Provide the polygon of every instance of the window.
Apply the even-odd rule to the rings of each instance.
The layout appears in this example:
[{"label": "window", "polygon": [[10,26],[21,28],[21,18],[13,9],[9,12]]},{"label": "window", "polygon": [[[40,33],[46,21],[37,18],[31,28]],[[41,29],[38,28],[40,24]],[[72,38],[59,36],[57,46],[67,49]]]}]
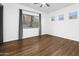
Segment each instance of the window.
[{"label": "window", "polygon": [[23,28],[38,28],[39,22],[39,16],[36,16],[24,14],[22,16]]}]

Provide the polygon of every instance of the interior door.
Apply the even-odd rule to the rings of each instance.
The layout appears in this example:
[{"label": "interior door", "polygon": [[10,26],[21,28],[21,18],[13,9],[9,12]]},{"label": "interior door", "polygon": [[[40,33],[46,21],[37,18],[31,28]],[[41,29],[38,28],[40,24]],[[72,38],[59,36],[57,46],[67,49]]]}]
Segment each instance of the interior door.
[{"label": "interior door", "polygon": [[3,43],[3,7],[4,6],[0,5],[0,43]]}]

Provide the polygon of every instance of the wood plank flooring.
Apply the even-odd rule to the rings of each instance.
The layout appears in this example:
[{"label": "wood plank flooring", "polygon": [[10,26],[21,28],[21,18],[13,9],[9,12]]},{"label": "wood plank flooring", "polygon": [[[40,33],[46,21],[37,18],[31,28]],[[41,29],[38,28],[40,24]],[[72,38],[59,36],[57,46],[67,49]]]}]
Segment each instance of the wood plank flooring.
[{"label": "wood plank flooring", "polygon": [[40,38],[41,37],[37,37],[29,38],[18,41],[7,42],[3,44],[0,44],[0,55],[5,56],[79,56],[79,42],[74,41],[62,38],[48,35],[44,35]]}]

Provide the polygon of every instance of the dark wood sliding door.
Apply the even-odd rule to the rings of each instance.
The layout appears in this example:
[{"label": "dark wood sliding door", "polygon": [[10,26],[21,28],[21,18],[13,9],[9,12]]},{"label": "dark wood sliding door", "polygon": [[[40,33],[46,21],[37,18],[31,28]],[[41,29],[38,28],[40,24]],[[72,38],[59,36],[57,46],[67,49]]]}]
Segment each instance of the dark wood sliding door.
[{"label": "dark wood sliding door", "polygon": [[3,7],[4,6],[0,5],[0,43],[3,43]]}]

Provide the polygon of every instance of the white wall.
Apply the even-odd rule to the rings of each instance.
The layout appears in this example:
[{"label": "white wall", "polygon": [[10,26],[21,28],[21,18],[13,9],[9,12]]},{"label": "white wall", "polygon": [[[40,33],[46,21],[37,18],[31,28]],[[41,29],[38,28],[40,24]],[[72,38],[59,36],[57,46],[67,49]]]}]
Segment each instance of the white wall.
[{"label": "white wall", "polygon": [[[55,11],[49,14],[47,22],[49,30],[48,29],[48,34],[57,36],[65,38],[74,40],[79,41],[79,4],[76,4],[71,6],[58,10],[59,11]],[[69,20],[68,15],[68,13],[71,11],[78,11],[78,19]],[[61,15],[64,14],[64,21],[59,21],[57,16],[59,15]],[[53,16],[56,16],[56,17],[55,21],[51,21],[51,17]]]},{"label": "white wall", "polygon": [[[12,4],[12,3],[3,3],[3,6],[4,6],[4,16],[3,17],[4,18],[4,21],[3,22],[5,23],[3,25],[5,26],[3,28],[4,30],[3,31],[4,31],[4,42],[7,42],[7,41],[17,40],[18,39],[18,29],[19,29],[19,9],[25,9],[25,10],[35,11],[36,12],[42,13],[42,29],[43,31],[42,31],[42,34],[45,34],[45,31],[44,31],[45,25],[44,25],[45,23],[44,22],[45,22],[45,17],[44,18],[45,14],[39,11],[33,9],[19,4],[15,4],[14,3]],[[38,34],[38,29],[35,28],[35,29],[32,30],[32,29],[28,29],[23,31],[25,31],[23,35],[25,35],[23,36],[24,38],[31,37],[34,35],[35,37]],[[26,33],[28,33],[26,34]],[[28,35],[27,34],[28,34]]]}]

